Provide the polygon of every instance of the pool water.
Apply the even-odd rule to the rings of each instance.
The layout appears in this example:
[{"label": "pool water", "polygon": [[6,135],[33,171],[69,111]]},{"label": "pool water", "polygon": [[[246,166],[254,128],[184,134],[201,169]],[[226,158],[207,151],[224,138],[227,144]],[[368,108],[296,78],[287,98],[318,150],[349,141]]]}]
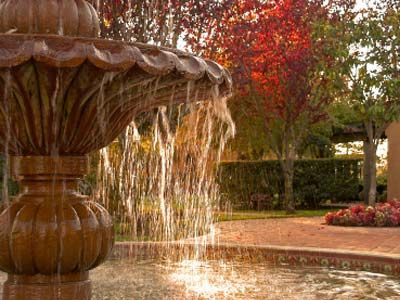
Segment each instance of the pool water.
[{"label": "pool water", "polygon": [[[228,262],[213,260],[208,261],[186,260],[179,262],[162,262],[154,260],[131,261],[127,260],[117,260],[107,262],[90,273],[93,284],[93,295],[92,300],[162,300],[196,299],[201,300],[218,299],[296,300],[371,300],[375,299],[400,300],[400,278],[375,273],[356,271],[342,271],[324,268],[305,268],[277,267],[269,265],[240,262]],[[0,273],[0,283],[7,279],[5,273]]]},{"label": "pool water", "polygon": [[162,262],[154,260],[147,260],[131,262],[127,260],[109,261],[91,273],[94,286],[93,300],[136,299],[232,299],[298,299],[339,300],[400,299],[400,279],[386,275],[359,271],[342,271],[324,268],[306,268],[276,267],[269,265],[242,262],[206,261],[186,260],[179,262]]}]

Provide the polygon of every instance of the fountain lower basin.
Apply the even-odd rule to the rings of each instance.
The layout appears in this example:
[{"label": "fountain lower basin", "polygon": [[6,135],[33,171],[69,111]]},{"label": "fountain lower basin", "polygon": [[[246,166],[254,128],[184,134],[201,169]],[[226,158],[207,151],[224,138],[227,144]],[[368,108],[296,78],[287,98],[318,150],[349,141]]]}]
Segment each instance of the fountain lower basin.
[{"label": "fountain lower basin", "polygon": [[184,260],[179,262],[145,261],[130,262],[124,261],[110,261],[93,273],[94,288],[93,293],[93,299],[97,300],[114,299],[145,299],[149,300],[164,299],[223,299],[270,300],[286,299],[290,300],[301,299],[394,299],[400,294],[400,285],[398,278],[377,273],[348,271],[325,268],[279,266],[268,264],[218,260],[203,261],[199,260]]},{"label": "fountain lower basin", "polygon": [[[141,257],[140,259],[134,258],[127,258],[119,260],[111,260],[92,272],[93,290],[92,300],[143,299],[149,300],[164,299],[253,299],[271,300],[286,299],[290,300],[301,299],[394,299],[400,292],[400,284],[397,277],[365,271],[340,270],[325,267],[285,266],[262,262],[223,259],[225,260],[204,260],[188,259],[180,261],[154,259]],[[6,276],[0,274],[0,281]]]},{"label": "fountain lower basin", "polygon": [[399,273],[399,256],[347,251],[291,247],[238,245],[208,243],[205,235],[196,242],[184,241],[166,243],[162,242],[146,242],[142,243],[126,242],[116,244],[112,260],[100,268],[101,272],[94,274],[94,296],[96,300],[111,299],[253,299],[289,299],[396,299],[400,293]]}]

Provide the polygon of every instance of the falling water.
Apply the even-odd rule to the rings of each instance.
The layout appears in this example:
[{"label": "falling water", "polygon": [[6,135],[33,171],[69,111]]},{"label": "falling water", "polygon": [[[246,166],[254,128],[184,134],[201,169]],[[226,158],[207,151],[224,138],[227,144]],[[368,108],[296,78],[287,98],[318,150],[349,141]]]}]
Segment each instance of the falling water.
[{"label": "falling water", "polygon": [[227,140],[234,135],[235,128],[225,99],[217,98],[209,102],[157,108],[153,113],[140,116],[132,122],[118,140],[108,147],[101,150],[99,155],[97,198],[113,214],[119,239],[168,241],[203,235],[209,232],[213,222],[213,210],[219,205],[219,189],[215,178],[217,166]]}]

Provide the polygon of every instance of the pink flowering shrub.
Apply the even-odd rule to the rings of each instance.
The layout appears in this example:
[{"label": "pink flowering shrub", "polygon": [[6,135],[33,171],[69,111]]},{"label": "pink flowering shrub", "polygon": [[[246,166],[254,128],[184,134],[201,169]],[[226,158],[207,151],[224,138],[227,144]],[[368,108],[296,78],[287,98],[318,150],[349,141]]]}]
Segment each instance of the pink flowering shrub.
[{"label": "pink flowering shrub", "polygon": [[376,226],[380,227],[389,226],[400,226],[400,201],[393,200],[384,203],[380,203],[373,207],[371,206],[366,207],[363,205],[356,205],[351,207],[347,209],[343,209],[336,212],[330,212],[325,215],[325,220],[328,225],[351,226]]}]

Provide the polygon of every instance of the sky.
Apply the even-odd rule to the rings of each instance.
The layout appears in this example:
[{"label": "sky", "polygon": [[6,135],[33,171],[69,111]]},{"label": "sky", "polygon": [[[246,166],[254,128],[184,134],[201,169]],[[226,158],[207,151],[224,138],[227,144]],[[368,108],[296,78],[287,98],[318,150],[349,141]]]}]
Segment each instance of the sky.
[{"label": "sky", "polygon": [[368,3],[372,1],[366,0],[357,0],[357,9],[359,9],[367,7]]}]

